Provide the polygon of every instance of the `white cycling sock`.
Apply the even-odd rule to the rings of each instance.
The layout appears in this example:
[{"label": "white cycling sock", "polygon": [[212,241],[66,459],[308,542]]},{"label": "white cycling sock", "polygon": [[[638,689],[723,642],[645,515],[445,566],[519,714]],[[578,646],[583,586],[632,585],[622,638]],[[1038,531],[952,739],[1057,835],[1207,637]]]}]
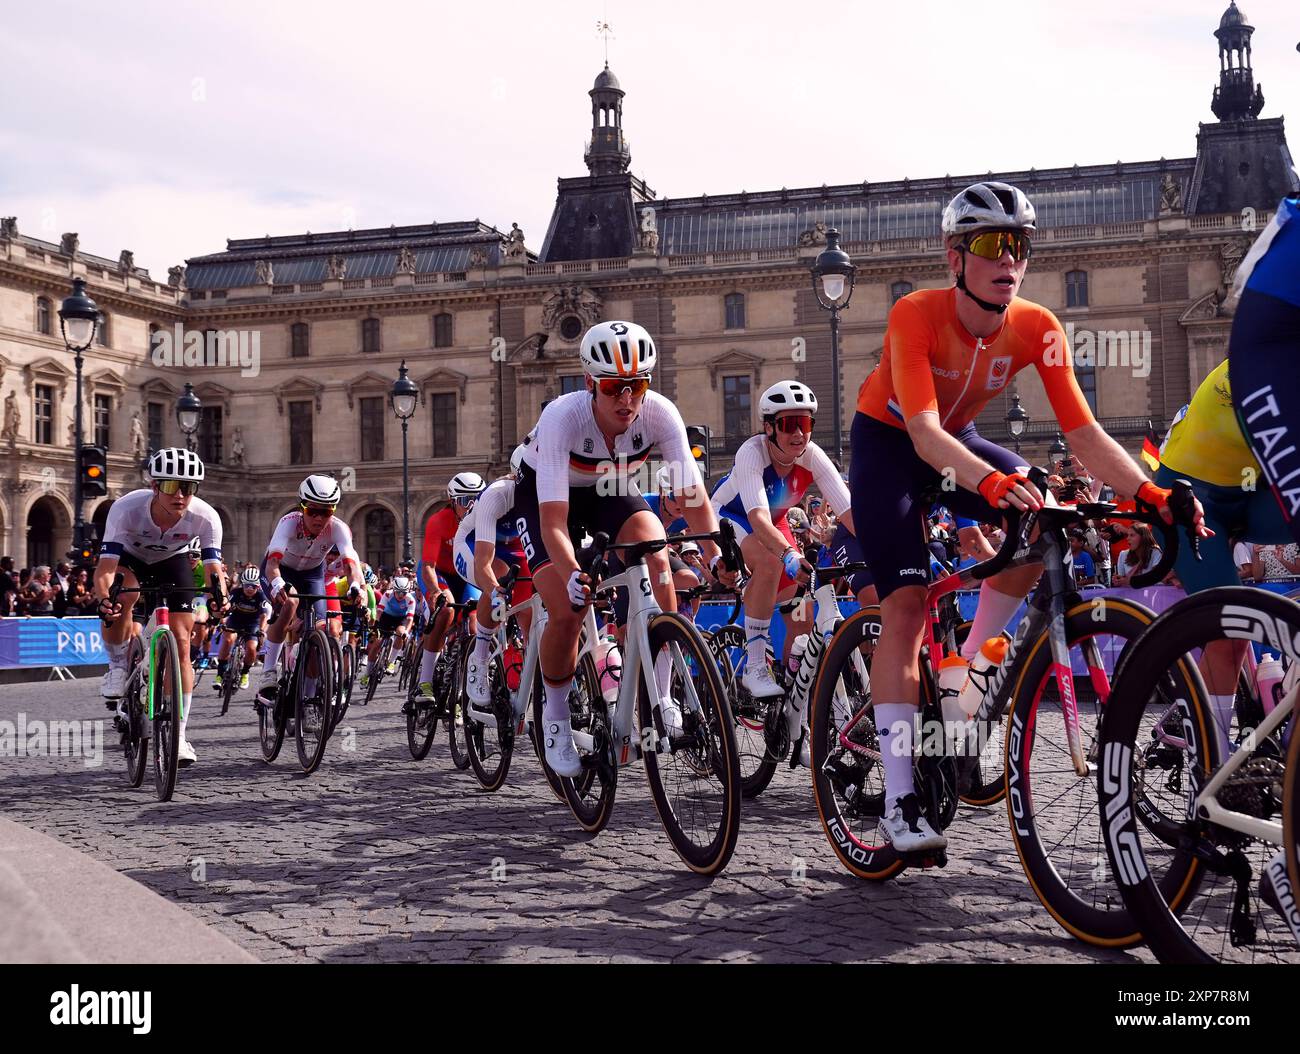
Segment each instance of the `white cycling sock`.
[{"label": "white cycling sock", "polygon": [[1235,748],[1231,740],[1230,732],[1234,716],[1235,695],[1210,695],[1213,718],[1218,731],[1222,759],[1226,761]]},{"label": "white cycling sock", "polygon": [[892,807],[897,800],[914,791],[913,763],[914,720],[917,710],[910,704],[896,703],[892,704],[876,704],[874,708],[877,729],[879,736],[884,772],[886,808]]},{"label": "white cycling sock", "polygon": [[431,683],[435,666],[442,651],[434,651],[424,650],[422,654],[419,677],[419,683]]},{"label": "white cycling sock", "polygon": [[480,626],[476,633],[475,641],[472,656],[472,663],[482,670],[486,667],[488,661],[490,648],[495,632],[491,629],[486,630]]},{"label": "white cycling sock", "polygon": [[663,648],[655,659],[654,669],[656,682],[661,700],[668,700],[671,696],[670,692],[672,668],[672,658],[671,651],[667,648]]},{"label": "white cycling sock", "polygon": [[1024,597],[1010,596],[997,590],[988,582],[984,582],[980,590],[977,609],[970,632],[961,649],[961,656],[969,660],[974,659],[987,639],[1000,635],[1022,602]]},{"label": "white cycling sock", "polygon": [[187,692],[182,694],[182,716],[180,722],[180,740],[186,741],[186,730],[190,714],[192,703],[192,692]]},{"label": "white cycling sock", "polygon": [[745,616],[744,623],[746,639],[747,667],[756,670],[761,669],[765,663],[767,640],[770,624],[770,619],[762,620]]},{"label": "white cycling sock", "polygon": [[109,664],[111,668],[118,669],[122,669],[125,664],[129,643],[129,638],[128,641],[116,644],[105,641],[105,647],[109,657]]},{"label": "white cycling sock", "polygon": [[275,642],[268,640],[265,646],[264,661],[264,670],[274,670],[283,642]]},{"label": "white cycling sock", "polygon": [[568,700],[573,681],[571,676],[560,685],[556,686],[543,679],[545,698],[543,717],[547,720],[570,720],[570,714]]}]

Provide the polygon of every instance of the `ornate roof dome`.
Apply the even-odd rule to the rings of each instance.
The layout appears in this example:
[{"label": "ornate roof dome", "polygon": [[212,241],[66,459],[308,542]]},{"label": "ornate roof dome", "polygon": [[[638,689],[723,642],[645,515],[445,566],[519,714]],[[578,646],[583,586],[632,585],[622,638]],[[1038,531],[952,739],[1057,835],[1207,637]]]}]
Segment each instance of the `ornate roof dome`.
[{"label": "ornate roof dome", "polygon": [[595,81],[593,90],[611,89],[618,90],[622,90],[617,78],[612,72],[606,64],[603,70],[598,76]]},{"label": "ornate roof dome", "polygon": [[1236,5],[1235,0],[1232,0],[1228,9],[1225,11],[1220,20],[1219,29],[1227,29],[1250,24],[1248,18]]}]

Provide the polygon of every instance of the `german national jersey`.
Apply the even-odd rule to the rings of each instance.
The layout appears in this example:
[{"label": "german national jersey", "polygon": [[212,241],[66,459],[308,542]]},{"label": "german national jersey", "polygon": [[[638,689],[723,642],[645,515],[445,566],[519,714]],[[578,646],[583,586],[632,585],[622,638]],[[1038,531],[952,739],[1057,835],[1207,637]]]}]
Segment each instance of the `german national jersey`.
[{"label": "german national jersey", "polygon": [[1001,392],[1016,373],[1032,364],[1038,372],[1062,430],[1068,432],[1095,420],[1074,376],[1071,354],[1064,331],[1052,311],[1018,297],[1010,303],[998,332],[986,338],[971,337],[956,315],[956,288],[919,290],[899,300],[890,312],[881,361],[864,382],[859,391],[858,411],[901,429],[918,413],[934,411],[946,431],[954,434],[971,422],[994,396]]}]

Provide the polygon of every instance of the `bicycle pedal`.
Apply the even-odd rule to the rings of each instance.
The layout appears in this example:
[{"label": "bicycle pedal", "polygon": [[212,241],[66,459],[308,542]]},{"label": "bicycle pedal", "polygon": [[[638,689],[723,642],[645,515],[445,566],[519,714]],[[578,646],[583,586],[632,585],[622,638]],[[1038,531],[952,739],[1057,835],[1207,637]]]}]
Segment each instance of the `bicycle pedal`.
[{"label": "bicycle pedal", "polygon": [[940,850],[924,850],[912,853],[898,854],[906,867],[926,870],[936,868],[946,868],[948,861],[946,849]]}]

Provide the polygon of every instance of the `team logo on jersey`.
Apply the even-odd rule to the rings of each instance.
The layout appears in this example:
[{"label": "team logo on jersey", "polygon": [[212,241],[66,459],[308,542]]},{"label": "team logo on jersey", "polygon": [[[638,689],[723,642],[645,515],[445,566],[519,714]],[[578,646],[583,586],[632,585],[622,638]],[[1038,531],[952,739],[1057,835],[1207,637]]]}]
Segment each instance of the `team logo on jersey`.
[{"label": "team logo on jersey", "polygon": [[585,438],[583,441],[583,451],[588,454],[592,453],[594,449],[593,441],[589,438]]},{"label": "team logo on jersey", "polygon": [[987,386],[989,390],[998,390],[1005,386],[1010,373],[1009,368],[1012,360],[1010,356],[1002,356],[991,359],[989,379]]},{"label": "team logo on jersey", "polygon": [[633,435],[632,443],[634,450],[638,449],[642,446],[643,436],[639,432]]}]

